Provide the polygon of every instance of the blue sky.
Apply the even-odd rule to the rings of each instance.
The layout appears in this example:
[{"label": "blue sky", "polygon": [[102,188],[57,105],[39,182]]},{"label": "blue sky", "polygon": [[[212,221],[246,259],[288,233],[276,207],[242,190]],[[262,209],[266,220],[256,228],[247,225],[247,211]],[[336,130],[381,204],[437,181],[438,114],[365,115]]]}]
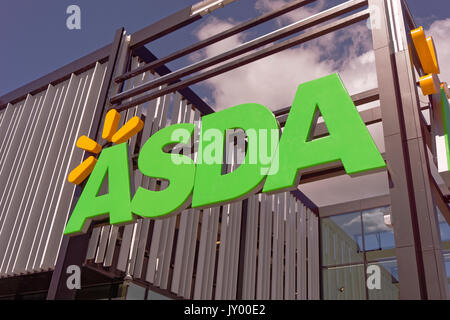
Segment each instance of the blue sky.
[{"label": "blue sky", "polygon": [[[130,34],[172,13],[198,2],[198,0],[173,0],[167,1],[153,0],[149,1],[135,0],[122,1],[114,0],[60,0],[56,1],[44,0],[2,0],[0,6],[0,28],[3,32],[2,41],[3,45],[0,62],[0,96],[50,72],[111,42],[115,30],[123,25]],[[442,0],[408,0],[409,5],[418,23],[423,24],[426,29],[435,20],[450,18],[450,2]],[[192,34],[199,24],[190,27],[181,33],[177,33],[166,39],[152,44],[151,49],[158,57],[197,40]],[[243,21],[257,15],[254,6],[255,0],[238,0],[237,2],[215,12],[214,16],[223,19],[231,17],[236,21]],[[81,30],[67,30],[66,25],[66,9],[71,3],[80,6],[82,15]]]}]

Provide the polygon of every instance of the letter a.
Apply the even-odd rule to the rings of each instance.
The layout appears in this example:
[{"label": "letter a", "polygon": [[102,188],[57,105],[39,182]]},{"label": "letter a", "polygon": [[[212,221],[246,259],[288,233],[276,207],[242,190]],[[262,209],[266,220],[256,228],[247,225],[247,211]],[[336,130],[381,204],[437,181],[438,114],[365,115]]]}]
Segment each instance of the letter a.
[{"label": "letter a", "polygon": [[[85,233],[89,227],[90,221],[94,218],[101,218],[109,214],[111,224],[121,224],[132,220],[133,218],[131,211],[130,166],[128,157],[127,142],[107,148],[103,149],[98,161],[93,170],[65,228],[64,234],[68,234]],[[107,174],[108,174],[108,194],[97,196]]]},{"label": "letter a", "polygon": [[[349,175],[385,167],[385,163],[340,78],[336,73],[328,76],[302,84],[299,86],[279,144],[279,169],[277,174],[268,176],[262,192],[273,192],[297,187],[299,180],[298,172],[311,167],[334,162],[341,161],[346,171]],[[317,108],[322,115],[329,132],[329,136],[321,137],[308,142],[314,123]]]}]

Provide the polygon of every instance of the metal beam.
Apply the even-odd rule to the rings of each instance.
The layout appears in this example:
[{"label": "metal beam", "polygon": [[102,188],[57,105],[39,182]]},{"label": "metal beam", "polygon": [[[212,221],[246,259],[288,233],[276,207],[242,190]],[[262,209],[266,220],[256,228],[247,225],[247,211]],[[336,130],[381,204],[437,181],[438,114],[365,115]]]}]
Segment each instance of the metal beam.
[{"label": "metal beam", "polygon": [[399,91],[393,55],[393,45],[388,11],[384,0],[370,0],[370,7],[378,8],[378,16],[370,17],[379,20],[375,21],[380,24],[381,28],[372,30],[373,44],[376,64],[378,84],[380,92],[380,100],[382,112],[384,137],[390,176],[390,190],[393,225],[399,269],[400,287],[400,297],[404,299],[421,299],[427,296],[423,276],[423,265],[421,261],[419,232],[415,218],[415,209],[411,186],[411,170],[408,164],[408,156],[405,144],[404,124],[401,123],[401,116]]},{"label": "metal beam", "polygon": [[[210,70],[191,77],[187,79],[168,86],[160,90],[156,90],[136,98],[134,100],[121,104],[116,110],[122,111],[164,95],[192,85],[215,76],[237,68],[279,52],[314,39],[329,33],[343,28],[364,20],[369,17],[369,11],[365,10],[349,16],[323,26],[318,27],[310,31],[282,42],[237,59]],[[137,92],[133,89],[116,96],[110,100],[112,104],[117,102],[148,90],[148,83],[137,88]],[[152,86],[157,82],[150,82]]]},{"label": "metal beam", "polygon": [[376,196],[374,197],[356,200],[325,206],[319,208],[319,214],[320,218],[323,218],[340,214],[365,210],[390,205],[390,195],[388,194],[386,195]]},{"label": "metal beam", "polygon": [[410,29],[405,23],[405,10],[402,10],[402,0],[391,0],[393,21],[400,35],[397,35],[399,44],[403,43],[395,54],[395,62],[401,100],[401,108],[406,137],[406,144],[411,170],[413,197],[415,205],[417,223],[420,239],[420,247],[422,259],[427,299],[447,299],[447,278],[442,257],[440,237],[435,200],[432,190],[433,179],[431,173],[425,134],[429,132],[424,127],[416,83],[416,78],[409,48],[413,47],[410,36]]}]

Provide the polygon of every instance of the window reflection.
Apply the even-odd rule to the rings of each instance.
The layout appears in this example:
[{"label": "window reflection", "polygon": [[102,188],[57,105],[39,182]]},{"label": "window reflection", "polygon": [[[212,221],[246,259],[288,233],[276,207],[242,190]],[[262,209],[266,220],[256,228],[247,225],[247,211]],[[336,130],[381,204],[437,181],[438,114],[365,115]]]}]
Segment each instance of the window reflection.
[{"label": "window reflection", "polygon": [[378,208],[367,210],[362,212],[364,231],[364,241],[365,251],[391,249],[395,248],[394,235],[392,227],[387,225],[385,222],[385,216],[390,215],[390,206]]},{"label": "window reflection", "polygon": [[351,263],[363,262],[361,239],[361,220],[360,213],[356,212],[322,219],[322,263],[326,266],[333,266]]},{"label": "window reflection", "polygon": [[147,300],[172,300],[172,299],[163,295],[162,295],[150,290],[148,290],[147,296]]},{"label": "window reflection", "polygon": [[[395,244],[393,230],[390,224],[390,205],[373,209],[339,215],[321,219],[322,273],[323,299],[398,299],[399,295],[397,263],[395,253]],[[376,264],[379,274],[380,288],[367,288],[366,283],[368,275],[367,268]]]}]

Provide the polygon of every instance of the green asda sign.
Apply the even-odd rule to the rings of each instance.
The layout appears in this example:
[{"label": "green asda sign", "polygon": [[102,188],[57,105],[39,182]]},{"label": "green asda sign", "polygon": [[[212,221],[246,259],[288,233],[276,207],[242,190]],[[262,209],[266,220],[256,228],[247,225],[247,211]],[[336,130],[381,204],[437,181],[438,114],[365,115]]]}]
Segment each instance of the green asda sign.
[{"label": "green asda sign", "polygon": [[[138,157],[138,168],[146,177],[168,180],[168,187],[159,191],[149,190],[142,187],[133,190],[130,156],[126,142],[103,149],[67,224],[64,233],[73,235],[88,230],[90,220],[109,216],[110,224],[124,224],[132,221],[134,216],[157,218],[179,212],[187,207],[202,208],[237,200],[259,191],[273,193],[296,188],[299,181],[299,172],[308,168],[341,160],[346,172],[350,175],[385,167],[385,163],[358,112],[338,75],[334,74],[299,86],[280,139],[278,141],[279,125],[273,113],[263,105],[251,103],[240,105],[202,117],[198,148],[195,158],[173,151],[173,145],[190,146],[194,131],[194,124],[176,124],[163,128],[148,139],[143,146]],[[233,172],[222,174],[226,130],[241,129],[246,133],[246,152],[242,163]],[[329,135],[315,139],[310,139],[319,110],[328,129]],[[257,156],[262,149],[273,151],[267,161]],[[99,196],[99,189],[107,181],[108,193]]]}]

